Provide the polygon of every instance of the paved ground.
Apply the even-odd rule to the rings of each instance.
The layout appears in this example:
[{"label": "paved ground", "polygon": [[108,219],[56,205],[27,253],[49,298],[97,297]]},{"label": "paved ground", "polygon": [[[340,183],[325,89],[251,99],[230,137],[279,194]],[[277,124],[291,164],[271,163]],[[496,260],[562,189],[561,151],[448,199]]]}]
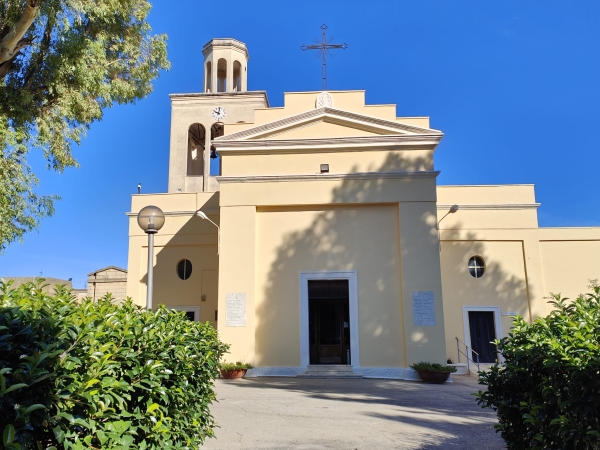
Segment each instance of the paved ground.
[{"label": "paved ground", "polygon": [[505,449],[503,441],[493,428],[495,416],[491,410],[482,410],[470,394],[480,388],[474,378],[455,376],[454,382],[441,385],[430,385],[418,382],[387,380],[351,380],[272,378],[255,378],[232,381],[217,380],[216,388],[219,401],[211,409],[220,427],[216,429],[216,439],[207,440],[204,449],[292,449],[306,450],[329,449],[359,450],[384,449]]}]

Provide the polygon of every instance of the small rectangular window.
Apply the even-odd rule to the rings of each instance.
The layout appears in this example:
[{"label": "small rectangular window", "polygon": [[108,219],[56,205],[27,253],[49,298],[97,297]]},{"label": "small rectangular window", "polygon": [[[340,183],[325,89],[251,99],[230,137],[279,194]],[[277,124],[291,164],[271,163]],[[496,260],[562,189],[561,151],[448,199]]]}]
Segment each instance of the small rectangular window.
[{"label": "small rectangular window", "polygon": [[320,173],[329,173],[329,164],[321,164],[320,167]]},{"label": "small rectangular window", "polygon": [[172,306],[168,305],[167,308],[176,310],[184,312],[187,319],[191,321],[199,321],[200,319],[200,307],[198,306]]}]

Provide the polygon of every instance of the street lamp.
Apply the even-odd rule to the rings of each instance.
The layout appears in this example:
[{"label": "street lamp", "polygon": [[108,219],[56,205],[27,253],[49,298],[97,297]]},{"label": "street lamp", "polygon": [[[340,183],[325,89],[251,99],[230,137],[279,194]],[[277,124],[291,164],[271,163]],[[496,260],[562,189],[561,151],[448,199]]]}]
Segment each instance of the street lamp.
[{"label": "street lamp", "polygon": [[153,267],[154,245],[154,235],[164,226],[165,218],[163,211],[159,208],[155,206],[146,206],[138,213],[137,220],[140,227],[148,236],[148,262],[147,285],[147,310],[152,310],[153,279]]},{"label": "street lamp", "polygon": [[220,229],[219,225],[218,225],[210,219],[209,219],[205,213],[199,210],[196,213],[197,216],[204,220],[208,220],[211,223],[216,227],[217,227],[218,233],[218,249],[217,253],[219,256],[220,250]]},{"label": "street lamp", "polygon": [[440,230],[439,225],[444,218],[450,214],[454,214],[458,211],[459,207],[457,204],[453,204],[455,205],[452,205],[449,211],[437,222],[436,227],[438,233],[439,251],[441,254],[441,245]]}]

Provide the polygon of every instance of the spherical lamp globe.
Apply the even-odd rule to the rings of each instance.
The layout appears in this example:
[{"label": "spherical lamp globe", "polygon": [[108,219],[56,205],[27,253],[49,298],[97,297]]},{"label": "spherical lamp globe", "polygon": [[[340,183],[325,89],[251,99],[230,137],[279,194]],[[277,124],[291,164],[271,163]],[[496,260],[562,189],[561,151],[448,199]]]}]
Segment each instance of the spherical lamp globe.
[{"label": "spherical lamp globe", "polygon": [[138,224],[142,230],[147,233],[152,234],[157,233],[163,226],[165,221],[165,217],[163,211],[159,208],[155,206],[146,206],[139,212],[137,218]]}]

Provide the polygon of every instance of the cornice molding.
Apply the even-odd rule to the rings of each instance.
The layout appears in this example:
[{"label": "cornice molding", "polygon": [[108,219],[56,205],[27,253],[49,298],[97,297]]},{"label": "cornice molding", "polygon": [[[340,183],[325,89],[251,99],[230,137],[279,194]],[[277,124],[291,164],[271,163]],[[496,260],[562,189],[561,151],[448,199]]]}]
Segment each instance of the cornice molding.
[{"label": "cornice molding", "polygon": [[257,99],[264,100],[266,104],[266,108],[270,108],[267,93],[266,91],[243,91],[239,92],[209,92],[187,93],[176,93],[168,94],[172,102],[181,102],[186,100],[201,99],[205,99],[214,101],[231,100],[240,100],[239,97],[256,97]]},{"label": "cornice molding", "polygon": [[409,147],[414,150],[425,149],[435,150],[441,139],[441,135],[381,135],[377,136],[349,137],[310,139],[270,140],[226,141],[212,141],[218,152],[225,154],[263,154],[286,153],[319,153],[330,152],[335,149],[341,148],[344,152],[363,151],[374,151],[382,149],[405,149]]},{"label": "cornice molding", "polygon": [[344,122],[350,122],[363,128],[373,128],[392,133],[418,135],[439,136],[439,140],[443,136],[442,132],[437,130],[418,127],[401,123],[355,113],[348,111],[325,107],[326,108],[317,108],[309,111],[254,127],[245,130],[220,137],[214,140],[213,143],[218,149],[220,143],[244,140],[277,133],[287,129],[320,119],[327,119],[335,123]]},{"label": "cornice molding", "polygon": [[[512,204],[462,204],[458,203],[459,209],[458,211],[463,210],[514,210],[533,209],[537,209],[542,203]],[[437,209],[448,210],[454,205],[447,204],[437,204]]]},{"label": "cornice molding", "polygon": [[[173,216],[193,216],[198,210],[181,210],[179,211],[165,211],[163,212],[166,217]],[[205,213],[205,214],[210,215],[216,215],[220,214],[220,209],[216,208],[206,209],[199,209]],[[137,217],[138,212],[125,212],[126,216],[131,217]]]},{"label": "cornice molding", "polygon": [[414,172],[364,172],[337,174],[327,173],[329,174],[304,174],[282,175],[261,175],[239,176],[222,176],[216,178],[220,183],[257,183],[280,182],[317,181],[357,180],[401,179],[424,178],[435,178],[439,175],[440,171],[416,171]]},{"label": "cornice molding", "polygon": [[116,270],[124,273],[127,274],[127,270],[126,269],[110,265],[112,266],[107,266],[96,270],[87,274],[89,276],[90,276],[109,270]]},{"label": "cornice molding", "polygon": [[126,277],[114,278],[88,278],[87,282],[96,284],[97,283],[101,284],[102,283],[127,282],[127,277],[125,276]]},{"label": "cornice molding", "polygon": [[246,45],[243,42],[233,38],[213,38],[204,45],[202,49],[202,52],[205,57],[212,50],[216,48],[235,48],[245,53],[247,60],[249,57]]}]

